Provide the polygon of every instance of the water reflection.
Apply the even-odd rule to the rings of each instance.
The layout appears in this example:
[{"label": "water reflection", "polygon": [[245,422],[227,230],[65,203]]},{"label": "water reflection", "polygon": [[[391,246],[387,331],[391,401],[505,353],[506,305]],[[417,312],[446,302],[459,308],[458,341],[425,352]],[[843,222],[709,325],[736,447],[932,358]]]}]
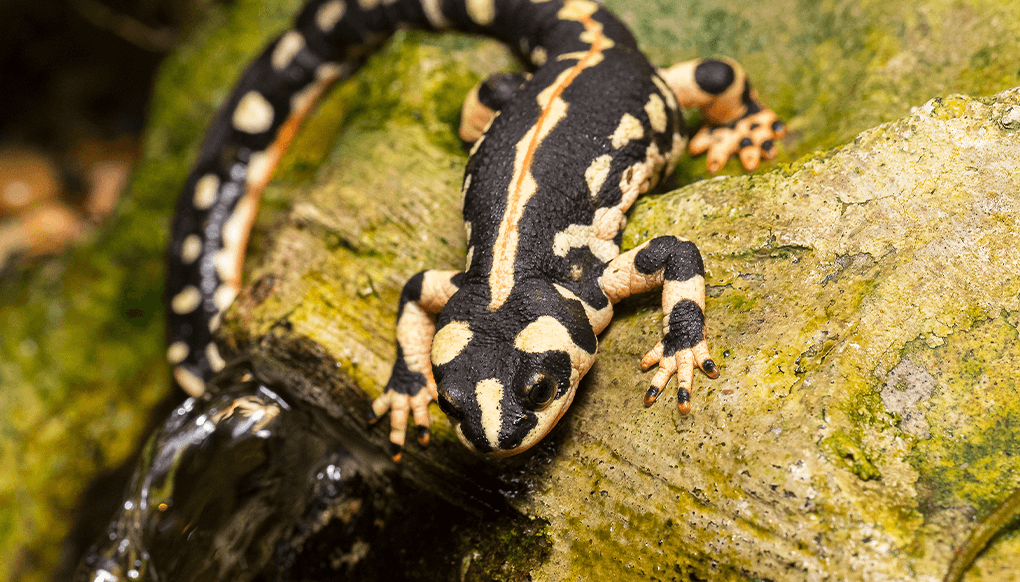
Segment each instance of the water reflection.
[{"label": "water reflection", "polygon": [[199,399],[189,399],[176,409],[146,445],[122,505],[105,538],[92,547],[80,565],[75,579],[82,582],[105,582],[141,580],[244,581],[269,574],[269,578],[286,579],[304,541],[335,519],[343,526],[330,531],[335,574],[354,568],[378,533],[383,502],[376,492],[386,488],[382,470],[386,460],[355,435],[346,433],[325,412],[288,394],[285,384],[273,380],[246,361],[229,367],[212,382],[209,394]]}]

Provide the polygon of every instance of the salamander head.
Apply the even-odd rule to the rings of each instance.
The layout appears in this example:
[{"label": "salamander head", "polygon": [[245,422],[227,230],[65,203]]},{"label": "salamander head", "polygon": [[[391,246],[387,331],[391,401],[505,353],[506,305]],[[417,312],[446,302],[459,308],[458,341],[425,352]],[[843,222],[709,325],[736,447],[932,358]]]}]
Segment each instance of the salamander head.
[{"label": "salamander head", "polygon": [[452,422],[461,441],[474,451],[501,456],[509,456],[522,452],[537,443],[552,429],[571,403],[580,380],[594,362],[596,338],[580,301],[562,296],[550,283],[519,284],[510,299],[496,312],[473,308],[469,318],[465,312],[472,293],[465,287],[452,298],[440,317],[432,351],[433,370],[438,387],[440,407]]}]

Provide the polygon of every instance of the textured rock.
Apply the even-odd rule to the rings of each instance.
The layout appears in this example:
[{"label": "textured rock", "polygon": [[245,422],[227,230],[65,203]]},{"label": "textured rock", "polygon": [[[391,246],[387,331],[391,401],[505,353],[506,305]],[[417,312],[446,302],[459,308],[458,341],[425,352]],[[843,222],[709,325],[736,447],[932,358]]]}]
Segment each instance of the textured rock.
[{"label": "textured rock", "polygon": [[[1020,84],[1014,55],[1020,54],[1020,6],[989,0],[864,3],[636,3],[608,2],[623,14],[657,63],[723,52],[747,63],[763,96],[790,122],[792,134],[781,146],[781,165],[773,173],[711,181],[638,203],[626,234],[628,246],[656,234],[677,233],[699,242],[710,274],[709,337],[725,376],[714,382],[698,377],[692,415],[680,419],[670,398],[646,411],[639,403],[648,378],[637,371],[637,358],[659,332],[652,298],[631,301],[602,339],[600,360],[561,429],[534,455],[511,466],[522,511],[549,520],[556,553],[535,577],[554,580],[598,568],[608,575],[671,579],[676,565],[703,578],[842,579],[938,576],[971,524],[1017,485],[1015,440],[1016,258],[1010,235],[1016,232],[1017,93],[992,101],[947,97],[832,153],[810,153],[846,142],[869,126],[906,116],[911,106],[948,93],[987,94]],[[45,580],[59,559],[59,543],[86,480],[127,460],[154,404],[167,389],[161,310],[162,248],[173,201],[210,115],[245,62],[300,4],[297,0],[241,0],[213,8],[193,41],[167,62],[156,91],[145,156],[129,198],[96,241],[30,272],[6,274],[0,288],[0,408],[8,412],[0,422],[0,505],[18,508],[0,519],[0,579]],[[232,342],[260,340],[265,351],[290,355],[314,377],[330,374],[334,394],[361,407],[379,387],[392,360],[392,317],[401,283],[420,267],[458,267],[464,250],[456,193],[465,158],[454,140],[453,124],[463,93],[480,74],[511,65],[507,53],[489,43],[412,35],[402,37],[310,120],[269,191],[255,240],[249,288],[232,313]],[[463,452],[441,429],[427,454],[413,453],[407,466],[462,468]],[[1007,536],[978,561],[982,579],[1003,579],[1016,544]],[[681,184],[702,177],[703,159],[683,164]],[[285,319],[300,342],[273,343]]]}]

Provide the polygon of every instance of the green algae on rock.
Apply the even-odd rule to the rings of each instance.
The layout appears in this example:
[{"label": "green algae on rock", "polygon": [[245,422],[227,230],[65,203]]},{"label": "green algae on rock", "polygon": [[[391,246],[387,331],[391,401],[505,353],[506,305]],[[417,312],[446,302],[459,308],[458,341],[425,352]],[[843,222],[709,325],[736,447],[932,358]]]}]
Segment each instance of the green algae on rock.
[{"label": "green algae on rock", "polygon": [[[1014,279],[1015,264],[1005,260],[963,285],[940,267],[906,265],[890,276],[888,262],[907,253],[894,245],[854,250],[847,245],[885,211],[899,220],[894,229],[916,228],[914,210],[897,215],[886,206],[899,194],[896,176],[916,162],[892,169],[882,196],[818,193],[827,162],[863,146],[916,147],[919,138],[872,131],[844,150],[812,152],[845,142],[867,127],[906,115],[911,106],[950,92],[986,94],[1019,84],[1020,5],[992,0],[846,2],[606,2],[626,19],[656,63],[726,53],[747,65],[768,103],[791,122],[778,173],[702,184],[696,189],[641,202],[627,236],[631,244],[682,218],[668,230],[696,240],[710,255],[709,323],[716,354],[728,365],[723,380],[698,379],[693,417],[678,418],[669,402],[644,411],[636,360],[658,332],[653,303],[637,301],[618,310],[622,318],[602,339],[601,363],[545,452],[564,460],[539,464],[533,496],[519,503],[537,516],[555,512],[573,490],[609,514],[573,510],[545,533],[556,542],[555,556],[535,577],[553,580],[584,571],[586,555],[609,573],[669,580],[680,569],[714,579],[751,577],[737,558],[751,553],[748,539],[786,540],[790,554],[762,543],[766,568],[793,563],[778,578],[824,579],[831,559],[863,564],[876,552],[844,557],[838,532],[868,547],[897,549],[895,576],[861,566],[871,579],[898,578],[908,565],[919,578],[939,579],[949,552],[1016,482],[1010,425],[976,424],[961,437],[959,420],[984,407],[1008,420],[1014,412],[999,391],[1010,388],[1009,363],[1018,317],[1015,307],[993,309]],[[154,96],[143,164],[117,217],[95,242],[16,281],[2,281],[0,369],[4,418],[0,501],[18,509],[0,519],[0,579],[48,580],[75,500],[90,475],[124,460],[152,405],[167,388],[159,308],[163,244],[171,207],[210,116],[246,61],[289,20],[301,0],[241,0],[213,7],[192,41],[167,61]],[[454,127],[442,128],[460,101],[467,78],[512,65],[504,49],[470,40],[415,35],[374,60],[363,77],[338,91],[299,135],[264,203],[276,212],[262,215],[253,243],[256,275],[232,322],[233,342],[262,337],[274,322],[286,322],[289,277],[277,281],[271,256],[293,239],[291,262],[279,264],[310,282],[295,314],[298,329],[328,345],[340,368],[328,372],[371,392],[379,389],[392,357],[392,314],[403,279],[423,266],[458,265],[462,254],[457,192],[464,158],[451,148]],[[1000,225],[983,239],[977,229],[947,243],[946,257],[984,267],[1003,256],[980,256],[1015,233],[1015,150],[976,170],[946,159],[947,173],[925,187],[962,177],[985,179],[996,166],[1013,179],[974,212]],[[339,139],[335,131],[357,115],[357,104],[341,105],[386,81],[389,58],[408,65],[405,73],[424,82],[418,101],[378,136],[379,121],[354,120]],[[803,466],[785,456],[774,466],[756,449],[728,437],[750,411],[773,420],[761,444],[786,449],[785,433],[810,442],[803,426],[816,426],[816,445]],[[986,136],[1017,136],[1020,110],[1013,101],[946,100],[932,104],[931,115],[949,125],[990,105]],[[1016,542],[1008,536],[978,561],[982,579],[1007,579]],[[598,445],[602,418],[657,427],[628,444]],[[645,465],[611,459],[653,447],[674,455],[668,471],[648,474]],[[400,216],[378,213],[367,223],[350,220],[348,208],[371,211],[371,197],[399,199]],[[826,225],[861,216],[835,252],[812,238],[832,234]],[[642,503],[621,498],[617,469],[663,485],[628,485],[625,490],[653,495]],[[862,481],[845,451],[862,452],[881,477]],[[307,182],[322,166],[360,151],[365,160]],[[767,207],[773,189],[792,182],[813,189]],[[439,430],[429,459],[453,454],[453,466],[464,459]],[[891,296],[914,298],[913,312],[875,313]],[[792,221],[786,209],[817,193],[820,207]],[[744,496],[743,490],[794,496],[773,508]],[[816,264],[823,283],[801,289],[802,262]],[[809,527],[786,512],[830,527],[820,550]],[[703,159],[685,160],[681,183],[703,176]],[[863,510],[892,490],[873,523],[863,526]],[[843,175],[847,184],[868,177],[872,157]],[[786,401],[821,388],[827,396],[811,406]],[[348,279],[335,274],[376,260],[373,271]],[[976,336],[1003,342],[1000,348],[968,349]],[[733,543],[722,541],[732,523],[747,526]],[[607,545],[588,551],[583,546],[593,530]],[[328,179],[359,174],[360,182],[326,186]],[[362,326],[337,324],[336,305]],[[402,174],[379,171],[372,163],[399,163]],[[835,467],[829,481],[803,467]],[[936,308],[943,293],[959,312]],[[966,196],[969,182],[963,182],[946,195]],[[926,277],[942,283],[903,287]],[[670,205],[656,220],[650,222],[659,203]],[[920,523],[916,539],[900,535]],[[849,313],[873,312],[856,324]],[[666,481],[691,472],[692,482]],[[980,137],[960,130],[951,139]],[[912,251],[938,255],[935,246]]]}]

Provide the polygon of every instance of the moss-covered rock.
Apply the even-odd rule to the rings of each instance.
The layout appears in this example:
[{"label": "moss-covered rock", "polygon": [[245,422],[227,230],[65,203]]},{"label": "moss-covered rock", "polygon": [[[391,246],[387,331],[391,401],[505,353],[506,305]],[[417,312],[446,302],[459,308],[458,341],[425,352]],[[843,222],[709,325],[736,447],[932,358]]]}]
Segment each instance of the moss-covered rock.
[{"label": "moss-covered rock", "polygon": [[[707,182],[638,203],[626,235],[627,245],[670,232],[699,242],[709,271],[709,337],[724,376],[714,383],[699,377],[689,418],[678,417],[670,398],[647,411],[639,404],[648,378],[637,371],[637,359],[659,331],[653,299],[632,301],[602,338],[600,359],[561,428],[515,471],[521,511],[550,522],[551,559],[535,573],[538,579],[571,579],[586,572],[664,580],[687,573],[710,579],[897,579],[938,575],[970,525],[1015,486],[1016,342],[1016,197],[1020,111],[1016,92],[979,100],[948,96],[909,111],[940,94],[988,94],[1020,84],[1020,5],[989,0],[849,2],[613,2],[656,63],[723,53],[745,62],[764,97],[792,127],[773,172]],[[247,59],[290,18],[298,0],[243,0],[212,9],[193,40],[166,63],[156,90],[144,161],[117,217],[90,244],[0,283],[0,405],[0,505],[8,509],[0,520],[0,579],[44,580],[52,570],[77,497],[89,476],[122,463],[142,435],[149,409],[168,390],[161,311],[162,255],[172,204],[208,119]],[[453,139],[455,115],[465,89],[486,72],[513,66],[507,52],[490,42],[404,34],[311,118],[267,194],[249,271],[253,282],[231,313],[228,342],[273,352],[280,322],[321,348],[307,366],[336,362],[329,372],[373,396],[384,381],[393,357],[392,328],[397,295],[406,277],[423,267],[459,267],[463,254],[458,188],[465,157]],[[464,453],[441,428],[428,454],[409,453],[409,464],[460,465]],[[977,563],[982,579],[1003,579],[1016,543],[1008,537]],[[682,166],[681,184],[703,177],[703,159]],[[820,155],[811,152],[846,142],[868,127],[901,119],[858,137],[855,143]]]}]

